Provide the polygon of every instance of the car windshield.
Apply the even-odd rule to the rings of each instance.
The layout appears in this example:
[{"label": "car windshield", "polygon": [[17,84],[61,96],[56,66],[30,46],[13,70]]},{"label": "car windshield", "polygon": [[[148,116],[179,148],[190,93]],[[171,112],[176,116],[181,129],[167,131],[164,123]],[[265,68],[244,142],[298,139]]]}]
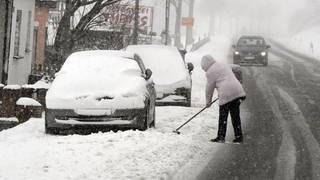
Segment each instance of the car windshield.
[{"label": "car windshield", "polygon": [[264,46],[265,44],[264,40],[261,38],[240,38],[237,45],[240,46]]},{"label": "car windshield", "polygon": [[184,80],[188,74],[184,61],[177,48],[164,46],[150,45],[132,45],[127,47],[127,50],[138,54],[141,58],[146,67],[152,70],[153,74],[153,79],[156,84],[160,84],[162,85],[175,83],[179,81]]},{"label": "car windshield", "polygon": [[89,51],[87,52],[83,52],[75,53],[68,57],[61,69],[57,74],[56,78],[52,85],[56,93],[63,93],[68,92],[68,95],[73,96],[95,94],[101,92],[107,92],[115,95],[135,91],[144,85],[145,80],[142,76],[141,70],[138,64],[135,60],[128,58],[120,57],[117,55],[108,55],[103,51]]}]

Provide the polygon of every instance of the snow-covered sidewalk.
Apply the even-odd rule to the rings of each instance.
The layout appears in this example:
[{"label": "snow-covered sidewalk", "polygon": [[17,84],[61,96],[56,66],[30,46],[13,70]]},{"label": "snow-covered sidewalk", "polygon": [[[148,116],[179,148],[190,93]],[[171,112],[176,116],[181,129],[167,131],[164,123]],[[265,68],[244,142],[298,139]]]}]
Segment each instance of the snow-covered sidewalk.
[{"label": "snow-covered sidewalk", "polygon": [[53,136],[44,134],[44,119],[32,119],[27,122],[16,127],[0,132],[0,180],[24,179],[27,180],[42,179],[118,179],[185,179],[186,176],[189,179],[195,178],[197,174],[209,159],[207,156],[217,150],[220,146],[216,144],[208,143],[210,139],[216,135],[218,107],[215,103],[210,109],[206,110],[183,128],[180,135],[175,134],[172,131],[201,109],[204,105],[204,91],[205,77],[203,72],[200,67],[200,63],[201,57],[205,54],[213,54],[218,60],[223,61],[224,53],[227,54],[228,49],[224,49],[231,44],[225,39],[218,39],[212,38],[214,43],[210,43],[196,52],[187,54],[187,61],[194,63],[195,67],[193,75],[192,103],[193,107],[156,107],[156,128],[142,132],[133,130],[114,133],[114,132],[99,133],[87,135]]}]

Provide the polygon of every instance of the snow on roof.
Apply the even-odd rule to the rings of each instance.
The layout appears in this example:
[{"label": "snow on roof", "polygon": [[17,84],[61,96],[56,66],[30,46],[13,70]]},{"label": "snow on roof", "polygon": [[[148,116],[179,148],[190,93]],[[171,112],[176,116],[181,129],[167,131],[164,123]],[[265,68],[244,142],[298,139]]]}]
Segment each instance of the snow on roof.
[{"label": "snow on roof", "polygon": [[48,101],[47,106],[58,107],[56,100],[59,99],[72,99],[71,101],[77,99],[85,99],[88,97],[92,99],[107,96],[115,100],[119,97],[125,96],[129,94],[133,94],[138,96],[146,93],[145,80],[142,76],[141,70],[138,64],[135,60],[117,56],[128,55],[133,55],[132,53],[117,51],[87,51],[83,52],[78,52],[69,56],[59,72],[57,73],[52,85],[47,94],[46,100]]},{"label": "snow on roof", "polygon": [[28,106],[41,106],[41,104],[37,101],[31,98],[25,97],[21,97],[21,99],[20,97],[16,103],[17,105]]},{"label": "snow on roof", "polygon": [[185,65],[184,61],[181,56],[177,48],[168,46],[160,45],[131,45],[126,48],[127,52],[128,51],[136,53],[141,57],[146,67],[147,68],[151,69],[153,73],[152,77],[155,83],[159,85],[167,85],[178,82],[184,80],[188,77],[188,72]]}]

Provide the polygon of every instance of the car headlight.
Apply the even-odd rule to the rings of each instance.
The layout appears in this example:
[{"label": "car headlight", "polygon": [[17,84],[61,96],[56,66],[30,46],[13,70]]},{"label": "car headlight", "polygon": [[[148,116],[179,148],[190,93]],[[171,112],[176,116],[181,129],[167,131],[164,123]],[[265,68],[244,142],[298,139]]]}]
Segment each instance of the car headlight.
[{"label": "car headlight", "polygon": [[237,51],[234,52],[235,55],[239,55],[239,52]]},{"label": "car headlight", "polygon": [[266,52],[261,52],[261,56],[266,56]]}]

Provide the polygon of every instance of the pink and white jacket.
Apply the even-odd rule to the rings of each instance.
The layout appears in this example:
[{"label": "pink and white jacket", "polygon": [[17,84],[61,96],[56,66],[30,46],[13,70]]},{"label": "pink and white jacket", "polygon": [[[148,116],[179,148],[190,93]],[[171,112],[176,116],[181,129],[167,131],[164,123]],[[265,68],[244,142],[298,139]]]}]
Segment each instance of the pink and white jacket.
[{"label": "pink and white jacket", "polygon": [[232,101],[238,98],[246,96],[246,94],[241,84],[232,71],[231,65],[216,62],[211,55],[207,55],[202,58],[201,64],[202,68],[206,73],[207,80],[206,89],[206,103],[209,104],[212,100],[213,93],[215,88],[217,89],[219,98],[219,104],[220,106]]}]

